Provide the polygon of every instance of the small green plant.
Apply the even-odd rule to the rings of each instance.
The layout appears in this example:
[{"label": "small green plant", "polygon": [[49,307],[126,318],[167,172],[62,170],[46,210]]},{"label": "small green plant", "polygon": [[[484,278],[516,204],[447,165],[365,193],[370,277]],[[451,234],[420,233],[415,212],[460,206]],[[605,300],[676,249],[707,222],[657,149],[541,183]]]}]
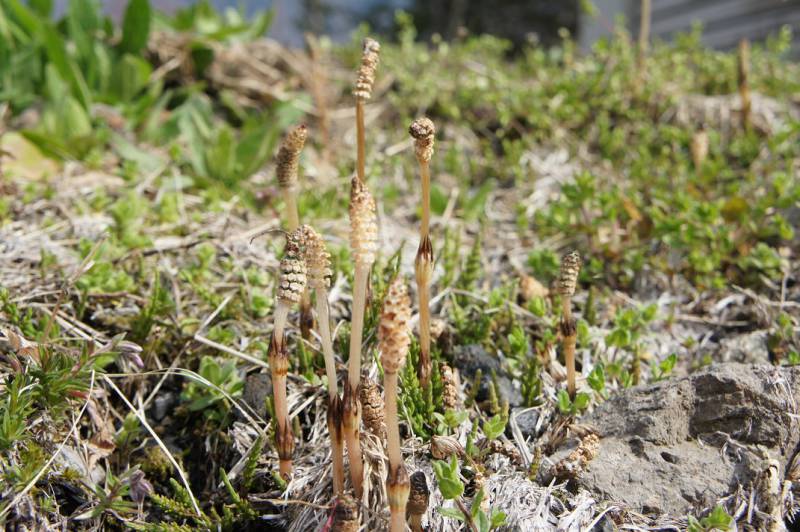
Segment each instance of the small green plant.
[{"label": "small green plant", "polygon": [[651,367],[651,380],[655,382],[668,378],[671,374],[678,360],[678,355],[673,353],[660,362],[656,365]]},{"label": "small green plant", "polygon": [[468,525],[471,529],[481,532],[488,532],[502,526],[506,519],[506,515],[503,511],[493,510],[488,514],[481,509],[481,504],[485,496],[483,488],[478,491],[473,499],[471,506],[467,508],[461,498],[464,491],[464,485],[460,478],[460,468],[456,457],[452,456],[449,462],[441,461],[433,461],[433,468],[442,496],[446,500],[452,500],[457,507],[442,507],[438,510],[443,516],[455,519]]},{"label": "small green plant", "polygon": [[640,340],[643,333],[656,316],[657,308],[654,304],[637,309],[626,309],[619,311],[615,317],[613,330],[606,336],[605,341],[608,346],[627,351],[631,353],[630,372],[633,386],[640,382],[641,372],[641,353],[642,347]]},{"label": "small green plant", "polygon": [[726,532],[730,530],[734,520],[722,506],[716,506],[709,515],[699,520],[692,516],[688,516],[688,532]]},{"label": "small green plant", "polygon": [[591,401],[591,396],[587,393],[583,392],[579,392],[575,395],[574,399],[570,399],[569,393],[563,389],[558,391],[557,400],[557,404],[560,414],[567,416],[576,416],[583,412],[589,405]]},{"label": "small green plant", "polygon": [[[222,424],[228,417],[230,406],[224,394],[218,390],[200,382],[189,381],[186,385],[181,395],[182,399],[187,402],[188,409],[193,412],[202,412],[205,418]],[[202,377],[223,391],[229,396],[234,398],[240,396],[243,389],[243,382],[239,376],[234,362],[230,361],[223,363],[218,362],[215,358],[204,356],[201,360],[199,368],[197,373]]]}]

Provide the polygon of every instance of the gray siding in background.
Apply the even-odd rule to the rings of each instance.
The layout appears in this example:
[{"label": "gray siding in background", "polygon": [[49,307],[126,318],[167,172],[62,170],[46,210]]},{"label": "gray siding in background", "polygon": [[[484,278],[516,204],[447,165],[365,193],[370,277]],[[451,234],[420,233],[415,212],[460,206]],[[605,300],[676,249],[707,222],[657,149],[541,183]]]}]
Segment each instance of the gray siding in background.
[{"label": "gray siding in background", "polygon": [[[677,33],[690,30],[693,23],[699,21],[703,26],[703,43],[721,49],[734,48],[742,37],[756,42],[778,32],[782,26],[789,25],[794,31],[794,46],[795,56],[800,50],[800,0],[652,0],[651,37],[669,40]],[[580,24],[580,39],[583,46],[590,46],[598,37],[610,34],[611,22],[620,14],[624,15],[628,26],[634,36],[638,34],[641,1],[637,0],[594,0],[601,15],[595,20],[583,15]]]}]

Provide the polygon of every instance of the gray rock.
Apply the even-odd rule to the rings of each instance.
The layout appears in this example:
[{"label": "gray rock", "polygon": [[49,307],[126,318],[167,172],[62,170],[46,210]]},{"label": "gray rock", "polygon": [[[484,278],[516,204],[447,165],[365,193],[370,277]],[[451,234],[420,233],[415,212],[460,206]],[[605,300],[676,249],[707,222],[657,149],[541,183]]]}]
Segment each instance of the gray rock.
[{"label": "gray rock", "polygon": [[[577,484],[601,496],[624,504],[640,512],[680,516],[711,505],[718,499],[758,480],[765,469],[765,459],[777,459],[783,470],[797,446],[800,433],[793,415],[800,400],[800,368],[737,364],[716,364],[689,376],[627,390],[601,405],[580,422],[598,431],[601,438],[598,454],[575,479]],[[569,451],[564,450],[550,458],[555,462]]]},{"label": "gray rock", "polygon": [[171,392],[162,392],[154,398],[153,407],[153,417],[156,421],[160,421],[174,408],[177,403],[177,398],[175,393]]},{"label": "gray rock", "polygon": [[739,335],[721,340],[719,348],[719,352],[715,359],[721,362],[733,362],[746,363],[769,364],[770,360],[767,344],[768,335],[766,331],[756,331],[750,333]]},{"label": "gray rock", "polygon": [[523,397],[518,387],[514,385],[511,375],[498,357],[492,355],[481,346],[476,343],[457,347],[454,356],[454,365],[466,381],[472,381],[479,369],[483,376],[476,398],[480,403],[489,399],[490,382],[494,373],[498,388],[498,393],[501,397],[506,399],[511,407],[523,405]]},{"label": "gray rock", "polygon": [[[511,412],[511,418],[513,418],[517,424],[523,437],[533,439],[539,436],[539,431],[537,430],[537,426],[540,416],[539,410],[531,408],[514,408]],[[510,432],[510,424],[509,424],[506,431],[509,437],[513,437]]]}]

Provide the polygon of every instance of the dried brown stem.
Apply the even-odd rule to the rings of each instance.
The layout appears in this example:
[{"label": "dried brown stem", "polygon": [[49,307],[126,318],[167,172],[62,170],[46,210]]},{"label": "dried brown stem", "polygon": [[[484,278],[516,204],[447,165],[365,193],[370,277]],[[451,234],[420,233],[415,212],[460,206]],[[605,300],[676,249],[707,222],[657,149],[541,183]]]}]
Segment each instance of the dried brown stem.
[{"label": "dried brown stem", "polygon": [[360,433],[361,411],[359,396],[361,365],[361,347],[363,331],[367,281],[369,273],[369,268],[357,263],[355,272],[351,326],[350,350],[348,364],[348,378],[343,399],[344,407],[343,415],[346,441],[350,465],[351,478],[356,495],[360,498],[362,491],[363,462],[360,446]]},{"label": "dried brown stem", "polygon": [[379,57],[380,46],[378,42],[370,38],[366,38],[363,42],[363,47],[361,63],[359,67],[353,92],[356,102],[357,155],[357,177],[363,184],[365,181],[365,138],[364,107],[365,101],[371,98]]},{"label": "dried brown stem", "polygon": [[392,532],[405,532],[406,528],[406,517],[405,510],[409,495],[410,489],[410,480],[404,464],[400,463],[395,467],[390,466],[390,471],[387,480],[387,494],[391,513],[389,531]]},{"label": "dried brown stem", "polygon": [[745,130],[749,129],[751,124],[751,98],[749,84],[750,58],[750,47],[748,39],[742,39],[739,44],[738,65],[738,82],[742,108],[742,125]]},{"label": "dried brown stem", "polygon": [[420,227],[420,240],[415,263],[415,274],[419,297],[419,321],[420,355],[418,373],[420,384],[424,388],[430,384],[431,367],[430,346],[431,342],[430,331],[430,288],[434,265],[434,260],[430,235],[430,171],[429,162],[432,157],[435,133],[435,127],[432,121],[424,117],[416,120],[409,126],[409,133],[415,141],[415,154],[420,168],[421,188],[422,217]]},{"label": "dried brown stem", "polygon": [[344,492],[344,463],[343,459],[344,447],[342,420],[342,403],[337,394],[329,395],[328,402],[327,424],[331,440],[332,472],[334,492],[337,497],[341,497]]},{"label": "dried brown stem", "polygon": [[576,389],[575,351],[577,332],[576,322],[572,315],[571,306],[571,299],[575,292],[581,265],[581,259],[579,254],[573,251],[562,258],[560,276],[556,287],[558,292],[562,297],[562,316],[560,324],[565,362],[567,370],[567,388],[570,398],[574,398]]},{"label": "dried brown stem", "polygon": [[280,275],[277,291],[277,300],[273,323],[273,334],[270,346],[269,360],[273,385],[276,437],[276,445],[280,460],[280,471],[282,476],[287,479],[291,476],[294,441],[288,411],[286,384],[288,369],[288,352],[285,336],[285,329],[291,305],[299,301],[306,286],[306,264],[303,254],[303,229],[297,229],[288,236],[284,256],[280,263]]},{"label": "dried brown stem", "polygon": [[354,387],[349,380],[345,383],[342,404],[342,426],[350,464],[350,475],[356,497],[361,498],[363,491],[363,461],[360,443],[360,430],[361,408],[359,397],[358,383]]}]

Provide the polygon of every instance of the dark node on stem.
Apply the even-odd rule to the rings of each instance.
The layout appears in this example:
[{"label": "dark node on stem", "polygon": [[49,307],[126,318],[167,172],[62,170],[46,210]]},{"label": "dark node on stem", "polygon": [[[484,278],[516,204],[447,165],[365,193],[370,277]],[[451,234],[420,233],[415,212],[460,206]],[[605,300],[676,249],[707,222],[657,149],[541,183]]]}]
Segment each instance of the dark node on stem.
[{"label": "dark node on stem", "polygon": [[401,508],[405,507],[410,491],[410,480],[405,465],[401,463],[396,466],[394,470],[390,470],[387,480],[387,493],[390,508]]},{"label": "dark node on stem", "polygon": [[276,445],[279,459],[288,461],[292,460],[293,453],[295,444],[290,421],[287,417],[283,422],[279,422],[276,426]]},{"label": "dark node on stem", "polygon": [[328,396],[327,405],[327,413],[326,418],[329,431],[336,441],[342,441],[342,421],[343,415],[342,408],[343,408],[341,399],[337,396],[332,397]]},{"label": "dark node on stem", "polygon": [[559,323],[562,336],[565,338],[573,336],[577,334],[577,323],[576,319],[572,318],[568,320],[562,318]]},{"label": "dark node on stem", "polygon": [[354,391],[349,381],[345,381],[342,402],[343,421],[342,426],[349,431],[354,431],[358,435],[359,427],[359,422],[361,415],[359,396],[361,387],[360,382]]},{"label": "dark node on stem", "polygon": [[430,238],[427,234],[420,242],[417,253],[415,262],[418,264],[426,263],[433,264],[434,260],[432,245]]},{"label": "dark node on stem", "polygon": [[273,334],[270,346],[269,357],[270,368],[273,375],[276,376],[286,376],[288,372],[288,351],[284,335],[279,339]]}]

